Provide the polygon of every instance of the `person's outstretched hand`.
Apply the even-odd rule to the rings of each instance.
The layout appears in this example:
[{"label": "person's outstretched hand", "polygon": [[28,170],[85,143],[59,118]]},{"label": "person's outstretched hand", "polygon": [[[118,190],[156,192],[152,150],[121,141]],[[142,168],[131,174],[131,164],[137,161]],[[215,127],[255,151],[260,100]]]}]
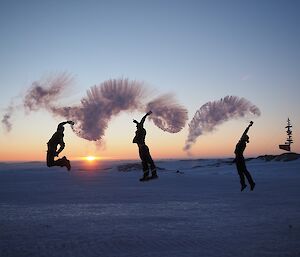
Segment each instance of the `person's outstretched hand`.
[{"label": "person's outstretched hand", "polygon": [[71,125],[74,125],[75,124],[74,121],[68,120],[70,121],[66,121]]},{"label": "person's outstretched hand", "polygon": [[250,121],[249,127],[250,126],[254,125],[253,124],[253,121]]},{"label": "person's outstretched hand", "polygon": [[150,111],[147,112],[147,115],[153,114],[152,113],[151,109]]}]

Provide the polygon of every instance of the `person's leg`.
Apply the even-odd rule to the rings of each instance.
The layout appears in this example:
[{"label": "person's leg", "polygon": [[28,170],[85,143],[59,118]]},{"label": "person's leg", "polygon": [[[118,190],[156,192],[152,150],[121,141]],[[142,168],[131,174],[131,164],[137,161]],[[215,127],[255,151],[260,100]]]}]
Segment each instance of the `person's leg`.
[{"label": "person's leg", "polygon": [[250,173],[246,168],[243,172],[245,175],[250,185],[251,192],[253,190],[255,186],[255,182],[254,182],[252,177]]},{"label": "person's leg", "polygon": [[49,167],[56,166],[63,167],[67,167],[68,170],[72,169],[71,168],[70,162],[65,156],[62,158],[55,160],[54,161],[54,156],[50,154],[47,154],[47,166]]},{"label": "person's leg", "polygon": [[54,161],[54,165],[57,166],[63,167],[67,167],[68,171],[71,169],[70,161],[64,156],[64,157]]},{"label": "person's leg", "polygon": [[156,167],[152,158],[150,154],[150,152],[148,146],[145,146],[146,159],[150,166],[151,172],[151,178],[158,178],[157,174]]},{"label": "person's leg", "polygon": [[66,166],[69,172],[71,169],[71,165],[69,160],[64,156],[62,159],[64,159],[65,163],[64,167],[65,166]]},{"label": "person's leg", "polygon": [[241,160],[236,160],[236,165],[239,177],[240,177],[241,191],[243,191],[246,187],[245,179],[243,171],[243,161]]},{"label": "person's leg", "polygon": [[64,157],[57,160],[54,160],[55,156],[55,150],[51,149],[48,148],[47,155],[47,159],[46,157],[47,162],[47,166],[49,167],[56,166],[62,167],[66,166],[69,171],[71,168],[70,162],[64,155]]},{"label": "person's leg", "polygon": [[48,150],[47,153],[46,162],[48,167],[55,166],[54,162],[55,164],[54,158],[54,154]]},{"label": "person's leg", "polygon": [[64,167],[66,163],[65,159],[61,158],[54,161],[54,166]]},{"label": "person's leg", "polygon": [[143,144],[143,146],[139,146],[139,155],[141,159],[142,163],[143,172],[143,176],[140,180],[140,181],[144,181],[149,179],[149,169],[147,161],[146,150],[144,146]]}]

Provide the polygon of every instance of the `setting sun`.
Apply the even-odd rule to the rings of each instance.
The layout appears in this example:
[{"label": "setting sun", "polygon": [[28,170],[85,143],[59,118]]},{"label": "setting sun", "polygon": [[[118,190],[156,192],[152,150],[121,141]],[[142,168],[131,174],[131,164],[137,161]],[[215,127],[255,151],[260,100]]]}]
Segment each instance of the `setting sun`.
[{"label": "setting sun", "polygon": [[93,161],[97,159],[97,157],[93,156],[86,156],[84,159],[88,161]]}]

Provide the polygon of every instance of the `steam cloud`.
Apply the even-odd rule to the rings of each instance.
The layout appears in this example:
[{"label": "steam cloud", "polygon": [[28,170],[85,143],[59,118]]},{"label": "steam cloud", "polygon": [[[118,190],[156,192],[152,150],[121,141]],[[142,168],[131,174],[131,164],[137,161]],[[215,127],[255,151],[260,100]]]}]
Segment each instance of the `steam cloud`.
[{"label": "steam cloud", "polygon": [[[69,74],[65,73],[60,73],[57,75],[52,75],[38,81],[34,81],[29,89],[25,95],[24,99],[22,104],[27,112],[39,110],[41,108],[50,109],[51,104],[57,100],[62,96],[66,88],[72,84],[73,78]],[[10,120],[14,113],[16,109],[19,109],[19,105],[10,104],[6,109],[1,121],[6,131],[9,132],[12,128],[12,123]]]},{"label": "steam cloud", "polygon": [[[108,126],[109,122],[113,116],[117,115],[122,111],[133,111],[137,110],[144,111],[152,109],[153,113],[151,117],[155,125],[165,131],[172,133],[177,133],[184,127],[187,120],[187,110],[178,104],[172,95],[164,95],[148,103],[144,102],[148,96],[142,82],[135,81],[131,81],[127,79],[113,79],[105,81],[99,85],[94,86],[89,89],[86,96],[82,98],[79,104],[74,106],[58,106],[56,101],[64,96],[67,88],[72,84],[73,80],[71,76],[65,73],[61,73],[56,76],[49,77],[43,80],[35,81],[25,95],[23,102],[23,106],[27,112],[36,111],[40,109],[45,109],[56,116],[64,117],[65,119],[75,121],[75,125],[71,127],[75,133],[80,137],[92,141],[98,141],[102,139]],[[3,116],[2,123],[7,127],[7,131],[11,129],[12,125],[9,120],[13,111],[13,107]]]},{"label": "steam cloud", "polygon": [[154,100],[148,103],[146,109],[149,110],[153,110],[153,114],[149,116],[149,119],[153,121],[156,126],[165,131],[172,133],[176,133],[180,131],[185,125],[188,118],[188,113],[186,109],[178,104],[175,100],[173,96],[168,94],[161,96]]},{"label": "steam cloud", "polygon": [[243,117],[250,115],[260,116],[260,110],[248,100],[244,98],[240,98],[236,96],[227,96],[217,101],[209,102],[201,106],[201,107],[195,114],[193,118],[189,124],[189,133],[184,148],[185,151],[188,151],[195,142],[198,137],[204,133],[213,131],[217,125],[219,125],[231,119]]},{"label": "steam cloud", "polygon": [[142,104],[141,101],[143,98],[143,86],[141,82],[134,81],[130,81],[127,79],[115,79],[111,80],[108,80],[97,86],[91,87],[87,92],[87,96],[82,99],[80,105],[72,107],[52,108],[51,109],[54,114],[64,117],[68,119],[76,121],[73,129],[78,136],[91,141],[96,141],[102,138],[108,126],[108,122],[111,120],[112,116],[119,114],[122,110],[135,110],[140,108]]},{"label": "steam cloud", "polygon": [[6,132],[10,132],[12,128],[12,124],[10,120],[11,117],[14,111],[14,107],[11,103],[11,105],[7,107],[6,112],[3,116],[2,120],[1,121],[6,131]]},{"label": "steam cloud", "polygon": [[56,76],[50,76],[45,79],[33,82],[31,87],[26,94],[24,100],[24,106],[27,111],[36,111],[41,108],[49,109],[52,103],[62,96],[64,92],[73,82],[73,78],[69,74],[65,73],[61,73]]}]

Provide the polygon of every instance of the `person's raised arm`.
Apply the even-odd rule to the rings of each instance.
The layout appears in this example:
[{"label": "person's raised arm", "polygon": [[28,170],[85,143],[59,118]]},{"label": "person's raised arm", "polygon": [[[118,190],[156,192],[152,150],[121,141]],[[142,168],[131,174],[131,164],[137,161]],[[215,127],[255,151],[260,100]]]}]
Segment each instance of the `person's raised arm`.
[{"label": "person's raised arm", "polygon": [[60,144],[59,142],[60,147],[56,152],[56,156],[58,156],[60,152],[62,152],[65,147],[65,144],[62,138]]},{"label": "person's raised arm", "polygon": [[67,121],[59,123],[58,127],[59,126],[64,126],[66,124],[74,125],[74,122],[70,120],[68,121]]},{"label": "person's raised arm", "polygon": [[247,134],[249,130],[249,128],[253,125],[253,121],[250,121],[250,123],[246,129],[245,129],[244,133],[243,133],[241,138],[245,137]]},{"label": "person's raised arm", "polygon": [[139,126],[143,126],[143,125],[147,116],[153,113],[151,112],[153,111],[150,111],[146,113],[141,120],[139,124],[141,125]]}]

